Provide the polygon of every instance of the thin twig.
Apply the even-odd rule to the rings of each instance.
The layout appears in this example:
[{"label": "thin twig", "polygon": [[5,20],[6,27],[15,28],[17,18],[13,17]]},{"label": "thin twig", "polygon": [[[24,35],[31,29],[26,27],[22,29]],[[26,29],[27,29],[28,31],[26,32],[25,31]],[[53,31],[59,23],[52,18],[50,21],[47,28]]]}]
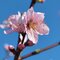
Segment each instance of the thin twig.
[{"label": "thin twig", "polygon": [[48,50],[57,46],[60,45],[60,42],[53,44],[47,47],[42,49],[38,49],[22,57],[22,59],[28,58],[28,57],[41,53]]},{"label": "thin twig", "polygon": [[36,1],[37,0],[32,0],[31,4],[29,8],[30,8],[35,5]]},{"label": "thin twig", "polygon": [[33,8],[36,2],[41,3],[45,2],[43,1],[45,0],[32,0],[32,1],[29,8],[31,8],[33,5]]}]

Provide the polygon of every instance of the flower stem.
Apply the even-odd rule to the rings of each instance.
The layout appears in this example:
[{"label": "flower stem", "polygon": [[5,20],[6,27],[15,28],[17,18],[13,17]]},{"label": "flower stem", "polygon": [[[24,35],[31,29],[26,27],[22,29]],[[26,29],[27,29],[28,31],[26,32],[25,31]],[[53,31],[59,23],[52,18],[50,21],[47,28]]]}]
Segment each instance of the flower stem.
[{"label": "flower stem", "polygon": [[30,8],[35,5],[36,1],[37,0],[32,0],[31,4],[29,8]]},{"label": "flower stem", "polygon": [[18,36],[18,42],[15,54],[14,60],[18,60],[19,55],[20,53],[20,49],[19,51],[18,45],[21,40],[20,39],[20,33]]},{"label": "flower stem", "polygon": [[21,44],[23,44],[26,33],[22,33],[23,38]]},{"label": "flower stem", "polygon": [[[21,33],[23,36],[22,42],[21,41],[20,38],[20,34],[19,32],[18,41],[18,42],[15,54],[14,60],[18,60],[20,54],[22,50],[21,51],[18,47],[18,45],[20,42],[22,43],[21,44],[23,44],[25,35],[25,33]],[[20,60],[21,60],[21,59],[20,58]]]}]

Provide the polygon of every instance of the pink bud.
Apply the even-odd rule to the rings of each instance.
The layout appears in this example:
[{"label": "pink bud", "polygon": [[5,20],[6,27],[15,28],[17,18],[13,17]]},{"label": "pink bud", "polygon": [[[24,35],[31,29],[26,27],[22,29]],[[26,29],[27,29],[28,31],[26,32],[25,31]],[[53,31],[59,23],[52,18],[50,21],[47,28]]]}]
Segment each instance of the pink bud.
[{"label": "pink bud", "polygon": [[25,48],[25,45],[23,44],[19,44],[18,47],[21,51],[22,50]]},{"label": "pink bud", "polygon": [[38,2],[42,2],[41,3],[45,2],[45,0],[38,0]]},{"label": "pink bud", "polygon": [[33,46],[34,45],[32,41],[28,40],[25,44],[27,46]]},{"label": "pink bud", "polygon": [[33,44],[33,42],[29,40],[28,43],[29,46],[32,46]]},{"label": "pink bud", "polygon": [[10,50],[15,48],[11,45],[5,45],[4,48],[9,51]]}]

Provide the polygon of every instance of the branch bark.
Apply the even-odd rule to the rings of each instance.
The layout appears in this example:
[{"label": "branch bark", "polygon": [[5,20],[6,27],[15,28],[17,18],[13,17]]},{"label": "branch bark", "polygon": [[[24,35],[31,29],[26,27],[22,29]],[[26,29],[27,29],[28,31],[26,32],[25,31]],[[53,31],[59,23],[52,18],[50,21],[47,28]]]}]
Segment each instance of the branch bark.
[{"label": "branch bark", "polygon": [[18,35],[18,42],[15,54],[14,60],[18,60],[19,55],[20,53],[20,49],[19,51],[18,45],[20,41],[20,35]]},{"label": "branch bark", "polygon": [[38,49],[22,57],[22,59],[28,58],[28,57],[41,53],[48,50],[57,46],[60,45],[60,42],[53,44],[47,47],[42,49]]},{"label": "branch bark", "polygon": [[[22,43],[20,39],[20,34],[19,32],[18,41],[18,42],[15,54],[14,60],[18,60],[20,54],[22,50],[21,51],[18,47],[18,44],[21,42],[22,45],[24,40],[25,34],[26,33],[21,33],[23,36]],[[20,60],[21,60],[21,59],[20,58]]]},{"label": "branch bark", "polygon": [[31,4],[29,8],[30,8],[35,5],[36,1],[37,0],[32,0]]}]

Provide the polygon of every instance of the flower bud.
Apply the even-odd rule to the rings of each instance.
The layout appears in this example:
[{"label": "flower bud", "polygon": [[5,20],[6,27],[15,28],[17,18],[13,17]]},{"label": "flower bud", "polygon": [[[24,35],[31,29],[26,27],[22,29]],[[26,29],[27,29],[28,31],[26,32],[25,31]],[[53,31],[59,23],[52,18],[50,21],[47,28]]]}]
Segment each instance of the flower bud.
[{"label": "flower bud", "polygon": [[18,47],[21,51],[22,50],[25,48],[25,45],[23,44],[19,44]]},{"label": "flower bud", "polygon": [[32,41],[28,40],[25,44],[25,46],[33,46],[34,45]]},{"label": "flower bud", "polygon": [[37,2],[43,3],[45,0],[37,0]]},{"label": "flower bud", "polygon": [[5,45],[4,48],[8,51],[13,50],[15,48],[11,45]]}]

